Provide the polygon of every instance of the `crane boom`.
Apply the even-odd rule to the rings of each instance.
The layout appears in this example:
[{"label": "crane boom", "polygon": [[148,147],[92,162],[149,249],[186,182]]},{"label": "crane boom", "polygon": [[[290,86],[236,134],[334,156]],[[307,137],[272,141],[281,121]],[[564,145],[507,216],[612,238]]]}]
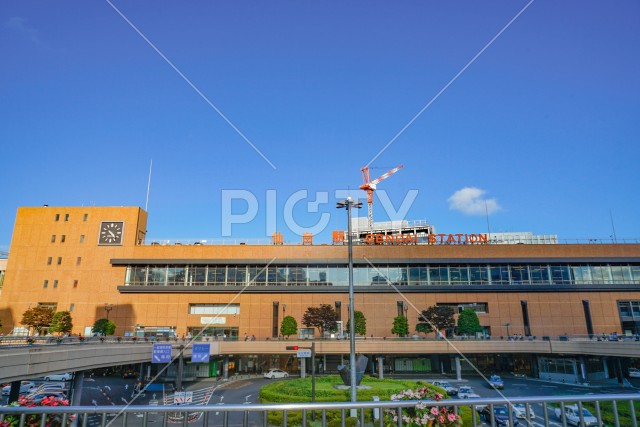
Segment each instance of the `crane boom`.
[{"label": "crane boom", "polygon": [[390,170],[379,177],[372,181],[370,178],[370,172],[368,166],[361,168],[363,179],[363,184],[359,188],[367,192],[368,212],[368,222],[369,230],[373,232],[373,194],[376,189],[377,184],[393,175],[403,167],[403,165],[400,165]]}]

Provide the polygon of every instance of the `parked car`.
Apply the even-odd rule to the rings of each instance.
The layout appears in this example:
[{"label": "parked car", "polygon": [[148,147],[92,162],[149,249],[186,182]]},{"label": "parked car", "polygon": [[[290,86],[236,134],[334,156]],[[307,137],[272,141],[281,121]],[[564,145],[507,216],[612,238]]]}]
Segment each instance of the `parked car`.
[{"label": "parked car", "polygon": [[[565,416],[567,425],[582,426],[586,427],[597,426],[598,422],[597,418],[594,416],[585,408],[582,409],[582,415],[584,423],[581,425],[580,414],[578,405],[565,405]],[[556,407],[554,410],[556,417],[562,422],[562,412],[560,407]]]},{"label": "parked car", "polygon": [[636,368],[630,368],[628,369],[629,377],[632,378],[640,378],[640,369]]},{"label": "parked car", "polygon": [[[21,381],[21,383],[19,393],[22,394],[28,393],[36,387],[34,383],[30,381]],[[10,393],[11,386],[10,384],[5,386],[2,389],[2,395],[9,395]]]},{"label": "parked car", "polygon": [[279,369],[272,369],[264,373],[263,377],[266,378],[270,379],[279,378],[286,378],[290,375],[288,373]]},{"label": "parked car", "polygon": [[[496,426],[503,427],[512,427],[509,422],[509,409],[505,406],[493,406],[493,414]],[[486,422],[491,422],[491,411],[489,406],[485,406],[479,411],[481,419]],[[519,426],[520,424],[517,418],[513,418],[513,427]]]},{"label": "parked car", "polygon": [[480,398],[480,396],[476,393],[473,390],[470,386],[460,386],[458,390],[458,397],[461,399]]},{"label": "parked car", "polygon": [[39,403],[47,397],[51,397],[63,399],[67,400],[66,394],[65,394],[61,392],[56,392],[52,391],[50,392],[46,392],[31,394],[26,397],[30,399],[35,403]]},{"label": "parked car", "polygon": [[458,389],[450,384],[448,381],[442,380],[435,380],[437,381],[432,381],[432,384],[445,390],[448,395],[451,396],[456,396],[458,393]]},{"label": "parked car", "polygon": [[[514,417],[522,419],[526,419],[526,415],[527,413],[526,409],[526,405],[522,403],[517,403],[513,405],[513,415]],[[529,419],[531,420],[535,419],[535,414],[533,409],[530,404],[529,409]]]},{"label": "parked car", "polygon": [[491,388],[498,389],[504,389],[504,383],[500,376],[496,375],[491,375],[489,379],[489,385]]},{"label": "parked car", "polygon": [[44,377],[45,382],[46,381],[67,381],[71,380],[73,374],[69,373],[64,373],[62,374],[51,374]]}]

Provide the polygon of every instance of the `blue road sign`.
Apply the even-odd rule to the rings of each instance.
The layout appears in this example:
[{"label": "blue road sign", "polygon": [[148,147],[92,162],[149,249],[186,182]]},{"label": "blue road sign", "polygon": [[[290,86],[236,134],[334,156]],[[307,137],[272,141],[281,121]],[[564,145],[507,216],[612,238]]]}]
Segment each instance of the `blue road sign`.
[{"label": "blue road sign", "polygon": [[210,344],[208,343],[206,344],[193,344],[192,348],[192,352],[191,361],[194,362],[209,362],[210,358]]},{"label": "blue road sign", "polygon": [[153,344],[152,357],[151,363],[167,363],[171,362],[172,344]]}]

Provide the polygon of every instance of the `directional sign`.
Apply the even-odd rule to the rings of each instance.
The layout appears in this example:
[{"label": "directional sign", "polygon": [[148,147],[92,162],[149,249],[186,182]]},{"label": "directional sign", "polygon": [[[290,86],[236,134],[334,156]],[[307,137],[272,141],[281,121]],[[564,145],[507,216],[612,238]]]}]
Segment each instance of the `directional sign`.
[{"label": "directional sign", "polygon": [[167,363],[171,362],[171,358],[172,346],[171,344],[153,344],[152,357],[152,363]]},{"label": "directional sign", "polygon": [[175,392],[173,398],[174,396],[174,404],[183,404],[185,401],[185,392]]},{"label": "directional sign", "polygon": [[300,358],[306,358],[311,357],[311,350],[298,350],[297,353],[297,357]]},{"label": "directional sign", "polygon": [[183,393],[185,394],[184,401],[185,404],[192,404],[193,402],[193,392],[188,391],[188,392]]},{"label": "directional sign", "polygon": [[205,362],[209,362],[210,358],[210,343],[204,344],[193,344],[192,348],[192,352],[191,361],[201,363]]}]

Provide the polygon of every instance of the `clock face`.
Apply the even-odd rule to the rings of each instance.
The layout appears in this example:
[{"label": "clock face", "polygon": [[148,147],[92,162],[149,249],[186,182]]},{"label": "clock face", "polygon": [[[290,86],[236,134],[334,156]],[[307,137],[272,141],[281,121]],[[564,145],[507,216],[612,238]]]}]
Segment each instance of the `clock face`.
[{"label": "clock face", "polygon": [[122,245],[124,222],[122,221],[103,221],[101,223],[98,244],[101,245]]}]

